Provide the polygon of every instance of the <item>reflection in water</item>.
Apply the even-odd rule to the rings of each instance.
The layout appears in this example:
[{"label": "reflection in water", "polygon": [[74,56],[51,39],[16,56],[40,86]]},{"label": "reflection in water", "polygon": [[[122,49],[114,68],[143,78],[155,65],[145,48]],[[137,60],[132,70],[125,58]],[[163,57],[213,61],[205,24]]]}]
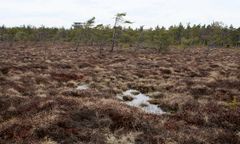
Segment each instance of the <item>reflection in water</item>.
[{"label": "reflection in water", "polygon": [[122,95],[118,95],[118,99],[119,98],[123,100],[123,96],[129,96],[133,97],[133,100],[131,101],[125,101],[123,102],[131,106],[138,107],[144,110],[145,112],[159,115],[166,113],[164,112],[163,112],[161,108],[156,105],[152,104],[151,105],[148,101],[152,99],[150,97],[138,92],[137,90],[128,90],[124,92],[123,93]]}]

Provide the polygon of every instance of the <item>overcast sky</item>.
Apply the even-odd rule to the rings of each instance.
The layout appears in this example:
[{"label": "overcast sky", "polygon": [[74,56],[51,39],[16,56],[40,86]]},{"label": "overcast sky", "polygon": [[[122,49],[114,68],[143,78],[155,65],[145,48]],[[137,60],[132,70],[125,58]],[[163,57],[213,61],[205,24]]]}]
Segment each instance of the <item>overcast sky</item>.
[{"label": "overcast sky", "polygon": [[50,27],[64,27],[68,28],[76,21],[84,21],[94,16],[96,17],[96,23],[113,24],[113,16],[118,12],[126,12],[127,16],[126,18],[134,22],[133,27],[144,25],[151,27],[155,27],[156,25],[170,27],[168,26],[181,23],[185,24],[189,23],[194,24],[208,24],[214,21],[221,21],[228,25],[231,24],[236,27],[240,27],[240,0],[0,0],[0,25],[12,26],[29,25],[39,26],[44,25]]}]

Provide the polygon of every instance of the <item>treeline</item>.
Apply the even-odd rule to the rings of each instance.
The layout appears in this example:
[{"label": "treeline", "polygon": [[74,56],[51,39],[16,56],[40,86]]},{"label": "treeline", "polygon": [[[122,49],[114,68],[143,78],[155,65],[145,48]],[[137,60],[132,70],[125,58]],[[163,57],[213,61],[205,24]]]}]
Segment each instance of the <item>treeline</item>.
[{"label": "treeline", "polygon": [[48,41],[55,42],[74,42],[77,46],[82,45],[101,46],[111,46],[114,38],[115,45],[123,47],[152,48],[156,48],[160,50],[164,50],[170,46],[185,47],[203,46],[214,47],[240,47],[240,28],[235,28],[232,26],[225,26],[219,22],[215,22],[209,25],[188,25],[184,27],[181,23],[178,25],[167,28],[158,26],[154,28],[145,29],[142,27],[134,29],[130,27],[124,27],[120,25],[116,25],[112,27],[109,25],[94,25],[95,18],[92,18],[83,24],[83,25],[76,28],[73,27],[69,29],[61,28],[52,28],[42,27],[38,28],[31,26],[25,26],[8,28],[4,26],[0,26],[0,41],[4,41],[11,42],[20,41],[25,42],[29,41],[40,42]]}]

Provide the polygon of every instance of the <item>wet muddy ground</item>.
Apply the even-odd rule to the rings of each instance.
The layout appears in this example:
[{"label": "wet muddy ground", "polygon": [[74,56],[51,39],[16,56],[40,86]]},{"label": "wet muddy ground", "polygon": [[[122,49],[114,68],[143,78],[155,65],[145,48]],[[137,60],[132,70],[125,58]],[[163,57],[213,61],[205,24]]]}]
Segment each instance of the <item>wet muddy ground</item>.
[{"label": "wet muddy ground", "polygon": [[[196,48],[182,50],[174,49],[162,54],[152,50],[143,50],[119,49],[112,53],[106,52],[99,56],[98,48],[90,47],[83,47],[76,51],[74,46],[66,43],[55,45],[45,43],[33,44],[24,44],[16,43],[11,46],[5,43],[0,43],[0,143],[117,143],[240,143],[240,49],[219,49]],[[143,93],[147,97],[140,107],[130,104],[137,100],[135,96]],[[150,105],[160,109],[159,113],[150,113],[143,108]],[[126,95],[120,100],[118,96],[130,89],[139,91],[133,95]]]}]

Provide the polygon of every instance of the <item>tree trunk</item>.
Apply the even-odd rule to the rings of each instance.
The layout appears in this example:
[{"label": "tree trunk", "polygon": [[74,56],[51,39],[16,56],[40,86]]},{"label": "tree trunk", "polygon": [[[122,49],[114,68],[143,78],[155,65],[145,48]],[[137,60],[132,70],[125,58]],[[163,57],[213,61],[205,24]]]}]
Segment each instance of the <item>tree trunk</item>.
[{"label": "tree trunk", "polygon": [[115,20],[114,29],[113,33],[112,40],[111,52],[113,52],[115,46],[116,40],[116,32],[117,28],[116,25],[117,27],[117,22],[118,20],[116,16]]}]

